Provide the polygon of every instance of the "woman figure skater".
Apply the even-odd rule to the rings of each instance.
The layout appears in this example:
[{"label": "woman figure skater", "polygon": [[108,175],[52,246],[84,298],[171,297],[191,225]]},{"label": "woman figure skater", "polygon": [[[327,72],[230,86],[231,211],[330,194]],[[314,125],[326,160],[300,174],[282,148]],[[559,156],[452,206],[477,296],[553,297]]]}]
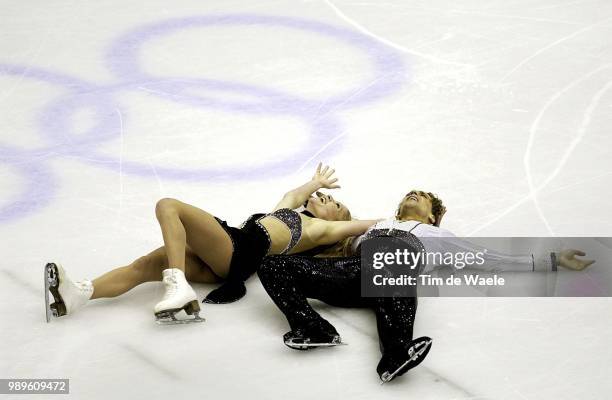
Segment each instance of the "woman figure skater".
[{"label": "woman figure skater", "polygon": [[[257,270],[265,255],[292,254],[322,249],[351,236],[362,234],[376,221],[362,220],[351,220],[348,208],[330,196],[321,194],[317,190],[339,188],[333,169],[319,164],[313,177],[308,183],[286,193],[270,214],[253,214],[240,228],[229,227],[225,222],[205,211],[175,199],[165,198],[158,201],[155,209],[165,245],[125,266],[117,268],[92,281],[86,280],[75,282],[70,279],[59,263],[48,263],[45,268],[45,284],[56,302],[50,304],[46,292],[47,322],[52,314],[57,317],[74,313],[92,299],[116,297],[144,282],[163,280],[166,295],[155,305],[154,312],[158,323],[173,323],[200,322],[197,295],[187,281],[207,283],[225,281],[223,285],[209,294],[205,301],[212,303],[225,303],[239,300],[246,292],[244,281]],[[194,318],[176,319],[174,315],[182,310]],[[304,211],[298,213],[294,209],[304,205]]]},{"label": "woman figure skater", "polygon": [[[321,346],[333,346],[342,342],[336,329],[309,305],[307,298],[314,298],[331,305],[343,307],[366,307],[374,310],[376,317],[380,348],[382,355],[376,369],[383,384],[403,374],[423,361],[431,346],[432,339],[425,336],[413,340],[413,328],[417,305],[417,297],[361,297],[361,258],[358,254],[360,245],[370,239],[385,237],[400,238],[413,252],[475,252],[478,246],[466,240],[456,237],[449,231],[439,227],[446,210],[441,200],[432,193],[412,190],[401,199],[394,218],[379,221],[346,246],[345,256],[325,258],[296,256],[274,256],[265,258],[258,272],[261,281],[266,291],[287,319],[291,330],[284,335],[283,340],[287,346],[300,350]],[[575,258],[586,254],[577,250],[568,250],[550,253],[537,257],[530,255],[519,256],[502,254],[489,249],[485,256],[484,270],[501,262],[511,264],[514,271],[554,271],[559,266],[574,270],[583,270],[595,261]],[[421,274],[437,266],[428,264],[420,267]]]}]

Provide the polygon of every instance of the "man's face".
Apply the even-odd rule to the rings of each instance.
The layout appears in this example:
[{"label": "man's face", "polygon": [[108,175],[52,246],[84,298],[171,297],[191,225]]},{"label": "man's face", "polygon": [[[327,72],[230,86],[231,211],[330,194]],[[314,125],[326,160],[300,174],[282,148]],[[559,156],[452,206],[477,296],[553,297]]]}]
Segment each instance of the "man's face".
[{"label": "man's face", "polygon": [[432,213],[432,197],[426,192],[418,190],[412,190],[405,195],[400,204],[398,212],[398,218],[401,219],[409,215],[420,217],[429,221],[428,223],[434,223],[434,217]]}]

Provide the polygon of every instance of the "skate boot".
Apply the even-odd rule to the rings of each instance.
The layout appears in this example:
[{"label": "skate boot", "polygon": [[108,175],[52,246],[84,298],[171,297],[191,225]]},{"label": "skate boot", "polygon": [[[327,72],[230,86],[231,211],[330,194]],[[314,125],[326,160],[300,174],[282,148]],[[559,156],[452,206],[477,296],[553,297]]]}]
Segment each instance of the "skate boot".
[{"label": "skate boot", "polygon": [[392,380],[396,377],[402,375],[409,370],[415,367],[422,362],[428,353],[431,347],[432,339],[428,337],[421,337],[411,341],[405,346],[401,346],[397,348],[386,350],[377,367],[377,371],[383,384]]},{"label": "skate boot", "polygon": [[307,350],[318,347],[327,347],[347,344],[342,342],[341,338],[336,330],[328,321],[321,319],[322,320],[312,321],[303,326],[286,333],[283,337],[285,345],[293,349],[300,350]]},{"label": "skate boot", "polygon": [[[163,281],[166,292],[161,302],[157,303],[154,309],[157,324],[165,325],[191,323],[205,321],[199,315],[200,308],[198,303],[196,294],[188,283],[185,278],[184,272],[176,268],[172,268],[163,270]],[[189,315],[193,315],[193,318],[177,319],[176,314],[183,310]]]},{"label": "skate boot", "polygon": [[[44,272],[45,294],[46,318],[48,323],[52,317],[59,317],[73,313],[84,306],[91,297],[94,289],[91,281],[87,280],[76,282],[72,281],[67,275],[65,271],[59,263],[48,263],[45,267]],[[49,305],[49,292],[53,297],[55,301]]]}]

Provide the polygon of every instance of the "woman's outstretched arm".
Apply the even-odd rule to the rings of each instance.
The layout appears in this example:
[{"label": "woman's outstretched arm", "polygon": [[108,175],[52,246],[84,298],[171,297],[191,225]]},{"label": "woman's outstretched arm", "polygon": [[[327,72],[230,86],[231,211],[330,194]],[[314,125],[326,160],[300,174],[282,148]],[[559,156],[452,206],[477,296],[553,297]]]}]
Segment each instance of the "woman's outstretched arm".
[{"label": "woman's outstretched arm", "polygon": [[364,234],[370,227],[382,219],[378,219],[376,220],[362,220],[340,221],[321,221],[319,227],[314,231],[316,236],[317,236],[315,240],[320,244],[330,244],[338,242],[352,236],[356,236]]},{"label": "woman's outstretched arm", "polygon": [[322,163],[319,164],[313,177],[310,181],[297,188],[290,191],[285,194],[280,202],[276,206],[274,210],[285,208],[294,209],[299,207],[304,204],[309,197],[318,190],[323,188],[332,189],[339,188],[341,187],[335,183],[339,180],[333,177],[335,170],[325,166],[322,169]]}]

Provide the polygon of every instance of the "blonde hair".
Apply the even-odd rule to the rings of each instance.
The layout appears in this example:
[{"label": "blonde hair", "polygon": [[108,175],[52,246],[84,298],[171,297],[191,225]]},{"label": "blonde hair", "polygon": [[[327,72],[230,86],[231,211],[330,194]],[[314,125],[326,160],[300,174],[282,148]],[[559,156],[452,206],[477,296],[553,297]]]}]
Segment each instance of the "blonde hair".
[{"label": "blonde hair", "polygon": [[352,220],[352,216],[350,210],[345,205],[343,210],[346,210],[346,212],[342,214],[338,220],[339,221],[348,221]]},{"label": "blonde hair", "polygon": [[338,242],[331,247],[320,253],[314,257],[320,257],[324,258],[331,257],[345,257],[353,255],[352,246],[353,243],[356,238],[355,236],[351,236],[344,239]]},{"label": "blonde hair", "polygon": [[[316,257],[335,257],[346,256],[347,248],[350,249],[354,237],[348,237],[338,242],[337,242],[330,247],[315,256]],[[338,221],[349,221],[353,219],[349,209],[344,204],[344,209],[342,209],[347,211],[341,214],[337,220]]]}]

